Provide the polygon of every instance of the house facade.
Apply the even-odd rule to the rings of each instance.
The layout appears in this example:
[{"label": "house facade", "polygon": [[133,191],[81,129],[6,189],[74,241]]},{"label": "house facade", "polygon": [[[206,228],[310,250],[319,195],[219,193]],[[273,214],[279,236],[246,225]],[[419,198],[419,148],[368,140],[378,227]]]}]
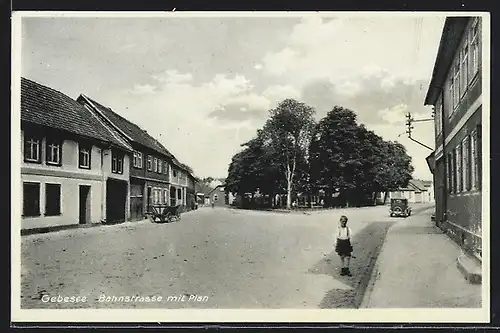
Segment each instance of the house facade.
[{"label": "house facade", "polygon": [[436,203],[436,223],[466,250],[480,258],[482,254],[481,245],[482,216],[481,212],[482,200],[482,51],[482,23],[480,17],[454,17],[446,19],[430,84],[424,104],[434,106],[435,132],[435,150],[433,155],[429,157],[433,171]]},{"label": "house facade", "polygon": [[[22,229],[27,229],[95,223],[125,221],[129,216],[129,157],[132,147],[116,133],[74,100],[60,92],[28,79],[21,77],[21,187]],[[105,199],[110,196],[114,196],[113,205]]]},{"label": "house facade", "polygon": [[180,205],[186,207],[188,182],[188,171],[163,145],[145,131],[135,124],[121,116],[109,108],[82,94],[76,100],[92,112],[104,122],[115,129],[133,148],[130,166],[130,220],[142,220],[152,209],[152,205],[169,205],[173,206]]},{"label": "house facade", "polygon": [[[396,191],[389,192],[387,199],[394,198],[406,198],[411,203],[430,203],[434,202],[434,191],[433,186],[431,181],[425,181],[417,179],[411,179],[406,187],[401,188]],[[385,193],[380,193],[377,199],[383,201]]]}]

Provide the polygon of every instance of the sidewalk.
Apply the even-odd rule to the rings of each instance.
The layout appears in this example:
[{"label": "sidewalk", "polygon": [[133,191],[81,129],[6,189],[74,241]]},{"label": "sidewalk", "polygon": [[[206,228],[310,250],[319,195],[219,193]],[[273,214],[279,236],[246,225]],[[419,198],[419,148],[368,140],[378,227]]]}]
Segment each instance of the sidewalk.
[{"label": "sidewalk", "polygon": [[481,285],[477,285],[468,283],[457,267],[457,259],[462,253],[461,249],[429,220],[432,208],[416,215],[398,221],[389,231],[360,308],[427,308],[431,307],[450,308],[460,307],[465,308],[481,308]]}]

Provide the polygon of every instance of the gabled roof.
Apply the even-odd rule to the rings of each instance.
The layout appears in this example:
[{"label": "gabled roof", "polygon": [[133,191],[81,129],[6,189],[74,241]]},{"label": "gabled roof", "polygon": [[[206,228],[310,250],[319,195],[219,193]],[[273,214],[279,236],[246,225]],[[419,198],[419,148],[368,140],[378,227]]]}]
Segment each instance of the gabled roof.
[{"label": "gabled roof", "polygon": [[109,122],[129,140],[153,150],[160,154],[173,158],[173,155],[160,143],[145,131],[135,124],[115,112],[110,108],[105,106],[86,96],[81,94],[77,101],[82,102],[86,101],[91,106],[100,114],[106,118]]},{"label": "gabled roof", "polygon": [[447,17],[445,20],[434,66],[431,81],[425,98],[424,105],[434,105],[438,97],[451,65],[453,58],[456,53],[466,27],[471,17],[460,16],[458,17]]},{"label": "gabled roof", "polygon": [[116,146],[130,152],[133,148],[114,131],[100,120],[89,110],[73,99],[66,95],[58,91],[23,77],[21,79],[21,120],[30,123],[65,131],[85,137],[99,140]]},{"label": "gabled roof", "polygon": [[417,190],[421,191],[425,191],[426,189],[426,187],[423,181],[418,179],[411,179],[410,182],[410,184],[416,188]]},{"label": "gabled roof", "polygon": [[418,179],[411,179],[406,187],[398,189],[401,191],[416,191],[418,192],[427,191],[427,187],[424,182]]},{"label": "gabled roof", "polygon": [[176,157],[157,140],[137,125],[115,112],[110,108],[105,106],[83,94],[82,93],[78,99],[79,103],[87,103],[100,114],[125,137],[131,141],[139,144],[170,158],[173,164],[181,169],[186,171],[194,178],[193,170],[188,166],[178,161]]}]

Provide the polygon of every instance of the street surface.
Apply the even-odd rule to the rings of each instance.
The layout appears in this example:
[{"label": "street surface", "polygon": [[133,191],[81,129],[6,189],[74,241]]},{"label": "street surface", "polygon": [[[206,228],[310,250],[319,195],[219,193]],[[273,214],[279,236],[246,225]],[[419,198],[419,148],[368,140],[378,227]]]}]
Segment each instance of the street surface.
[{"label": "street surface", "polygon": [[[303,213],[282,213],[238,210],[225,208],[204,208],[183,214],[181,221],[164,224],[155,224],[145,221],[27,236],[22,236],[22,271],[21,308],[291,308],[358,308],[389,226],[402,220],[389,217],[387,206],[343,209]],[[347,214],[353,234],[354,256],[351,263],[352,277],[340,276],[340,260],[333,250],[335,229],[341,214]],[[46,301],[49,296],[54,298],[52,303]],[[123,298],[111,300],[113,296]]]}]

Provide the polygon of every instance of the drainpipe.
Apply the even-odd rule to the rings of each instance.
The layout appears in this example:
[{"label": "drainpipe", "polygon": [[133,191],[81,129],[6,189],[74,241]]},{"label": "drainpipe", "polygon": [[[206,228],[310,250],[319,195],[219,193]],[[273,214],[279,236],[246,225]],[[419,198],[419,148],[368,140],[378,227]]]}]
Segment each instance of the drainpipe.
[{"label": "drainpipe", "polygon": [[105,221],[105,202],[106,198],[105,189],[105,183],[104,166],[103,168],[104,160],[104,148],[101,147],[100,152],[101,173],[101,222]]}]

